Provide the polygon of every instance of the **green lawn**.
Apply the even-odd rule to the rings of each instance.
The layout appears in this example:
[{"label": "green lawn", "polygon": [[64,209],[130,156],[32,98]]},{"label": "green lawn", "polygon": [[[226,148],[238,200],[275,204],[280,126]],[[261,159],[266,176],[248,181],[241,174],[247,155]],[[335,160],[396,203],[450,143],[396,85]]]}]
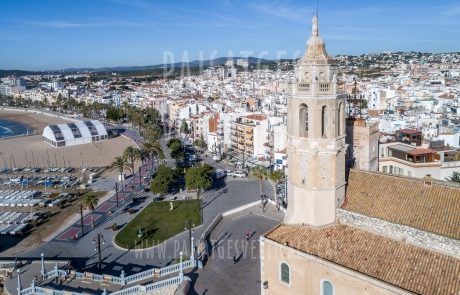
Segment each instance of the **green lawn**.
[{"label": "green lawn", "polygon": [[[136,248],[144,248],[151,247],[160,243],[179,233],[184,231],[185,221],[190,217],[196,226],[201,225],[200,214],[197,208],[197,200],[186,200],[182,201],[173,201],[174,210],[170,212],[170,202],[155,202],[151,203],[139,213],[136,217],[123,227],[115,237],[115,243],[122,248],[130,248],[136,246]],[[142,228],[143,237],[139,239],[138,234],[138,228]]]}]

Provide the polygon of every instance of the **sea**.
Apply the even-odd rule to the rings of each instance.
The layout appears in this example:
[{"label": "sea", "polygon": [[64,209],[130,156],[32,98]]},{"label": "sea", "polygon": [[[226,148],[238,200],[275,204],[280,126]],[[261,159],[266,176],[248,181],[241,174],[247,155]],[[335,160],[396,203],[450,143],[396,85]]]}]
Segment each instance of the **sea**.
[{"label": "sea", "polygon": [[14,136],[19,135],[27,134],[31,131],[30,130],[27,124],[12,121],[0,119],[0,138],[2,138]]}]

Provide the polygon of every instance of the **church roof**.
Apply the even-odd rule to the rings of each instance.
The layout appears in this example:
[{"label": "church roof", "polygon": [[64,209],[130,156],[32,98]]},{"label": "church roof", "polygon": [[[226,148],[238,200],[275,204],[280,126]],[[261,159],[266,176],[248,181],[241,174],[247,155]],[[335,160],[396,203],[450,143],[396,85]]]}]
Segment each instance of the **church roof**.
[{"label": "church roof", "polygon": [[318,229],[307,226],[289,226],[281,225],[266,234],[266,238],[329,261],[417,294],[458,294],[460,290],[460,279],[458,275],[460,271],[460,260],[450,256],[442,254],[376,234],[341,224],[330,227]]},{"label": "church roof", "polygon": [[308,63],[313,62],[322,61],[326,61],[326,63],[333,63],[333,61],[328,54],[326,50],[325,43],[321,36],[319,34],[319,28],[317,15],[315,14],[312,20],[312,33],[310,37],[307,41],[306,50],[301,60]]},{"label": "church roof", "polygon": [[448,182],[435,181],[432,186],[426,186],[422,179],[418,179],[356,170],[351,170],[349,176],[345,202],[342,206],[342,209],[381,219],[390,222],[404,225],[456,239],[460,239],[460,188]]}]

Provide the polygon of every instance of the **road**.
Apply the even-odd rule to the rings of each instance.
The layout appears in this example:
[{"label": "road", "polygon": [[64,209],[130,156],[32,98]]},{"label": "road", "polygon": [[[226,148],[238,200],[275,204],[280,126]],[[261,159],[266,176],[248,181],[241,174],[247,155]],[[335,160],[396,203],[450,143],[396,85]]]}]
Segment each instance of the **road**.
[{"label": "road", "polygon": [[[189,253],[188,244],[188,232],[181,233],[156,248],[136,251],[135,249],[120,249],[112,242],[116,233],[109,228],[115,223],[121,227],[128,223],[136,214],[121,213],[128,206],[138,212],[144,208],[154,197],[150,194],[145,201],[130,202],[132,196],[131,183],[126,185],[126,203],[116,207],[116,199],[112,198],[101,204],[96,209],[93,216],[96,228],[90,229],[91,217],[89,216],[84,220],[85,228],[85,235],[81,237],[78,233],[81,227],[80,223],[76,222],[59,234],[52,240],[30,251],[17,255],[22,258],[38,259],[43,252],[46,258],[70,260],[73,267],[97,272],[97,254],[94,248],[93,240],[99,233],[103,234],[106,243],[102,246],[102,265],[104,274],[120,275],[122,269],[128,275],[154,267],[161,267],[171,264],[181,251]],[[259,205],[223,219],[211,234],[211,240],[226,239],[228,245],[218,244],[215,252],[211,252],[210,259],[207,265],[201,270],[195,270],[187,275],[193,279],[191,294],[258,294],[260,290],[260,285],[257,281],[259,276],[258,237],[281,221],[284,214],[275,212],[274,206],[269,207],[264,213]],[[214,182],[213,186],[203,194],[204,225],[194,229],[193,236],[197,243],[204,230],[218,214],[252,202],[260,200],[258,179],[226,177]],[[246,230],[252,233],[251,242],[254,249],[249,257],[246,250],[238,249],[239,254],[243,253],[237,264],[233,265],[233,255],[225,249],[232,243],[240,243],[244,237]],[[208,156],[198,160],[211,164],[217,168],[232,169],[230,165],[224,162],[214,163]],[[273,198],[273,190],[271,184],[264,180],[264,192],[268,197]],[[165,154],[169,154],[165,142],[167,138],[163,137],[162,144]],[[136,187],[140,188],[137,176],[134,181]],[[225,292],[219,292],[219,286],[225,287]],[[227,251],[227,255],[219,256],[222,251]],[[77,233],[78,239],[73,239],[73,233]],[[170,158],[166,160],[169,165],[173,164]],[[142,176],[149,173],[145,170]],[[114,211],[110,215],[107,211]]]}]

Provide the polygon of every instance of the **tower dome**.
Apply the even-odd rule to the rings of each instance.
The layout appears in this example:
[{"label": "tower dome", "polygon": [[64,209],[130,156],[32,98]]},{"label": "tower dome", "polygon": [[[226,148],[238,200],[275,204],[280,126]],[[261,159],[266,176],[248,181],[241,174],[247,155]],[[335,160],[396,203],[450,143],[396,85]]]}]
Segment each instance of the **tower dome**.
[{"label": "tower dome", "polygon": [[316,61],[321,61],[325,62],[329,64],[333,63],[333,61],[328,54],[326,50],[325,43],[323,39],[319,34],[318,18],[315,13],[312,20],[312,35],[308,40],[306,44],[306,50],[301,60],[304,62],[313,63]]}]

